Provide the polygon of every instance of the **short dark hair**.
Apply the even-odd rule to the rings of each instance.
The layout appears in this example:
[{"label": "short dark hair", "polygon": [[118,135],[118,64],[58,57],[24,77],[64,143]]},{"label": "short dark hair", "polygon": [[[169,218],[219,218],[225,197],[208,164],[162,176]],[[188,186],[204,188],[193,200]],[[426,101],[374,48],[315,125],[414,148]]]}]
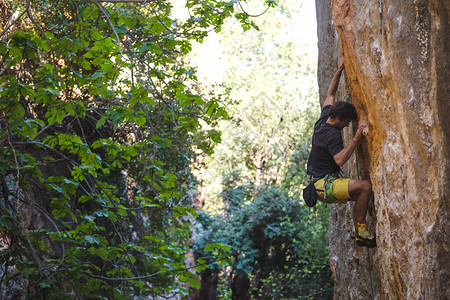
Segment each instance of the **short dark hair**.
[{"label": "short dark hair", "polygon": [[331,106],[328,112],[328,117],[334,119],[338,117],[341,121],[350,119],[351,120],[357,120],[357,113],[355,108],[353,104],[346,102],[336,102],[335,104]]}]

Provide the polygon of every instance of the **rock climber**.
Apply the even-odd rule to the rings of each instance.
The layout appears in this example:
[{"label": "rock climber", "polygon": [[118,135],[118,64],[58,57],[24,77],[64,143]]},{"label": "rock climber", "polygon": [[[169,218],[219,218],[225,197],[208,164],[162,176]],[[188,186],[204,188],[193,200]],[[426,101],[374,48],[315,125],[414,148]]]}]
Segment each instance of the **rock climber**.
[{"label": "rock climber", "polygon": [[308,174],[312,177],[317,193],[318,200],[323,202],[344,204],[348,201],[355,201],[352,214],[356,233],[355,238],[357,245],[371,248],[376,246],[376,235],[369,230],[366,221],[366,217],[368,206],[372,193],[372,186],[370,181],[345,178],[340,178],[341,166],[348,161],[355,148],[362,136],[365,125],[359,126],[353,138],[348,145],[344,148],[341,132],[352,121],[357,119],[357,113],[355,108],[351,103],[345,102],[335,102],[335,96],[341,74],[345,67],[343,62],[342,62],[330,83],[319,120],[315,123],[312,141],[312,147],[307,165]]}]

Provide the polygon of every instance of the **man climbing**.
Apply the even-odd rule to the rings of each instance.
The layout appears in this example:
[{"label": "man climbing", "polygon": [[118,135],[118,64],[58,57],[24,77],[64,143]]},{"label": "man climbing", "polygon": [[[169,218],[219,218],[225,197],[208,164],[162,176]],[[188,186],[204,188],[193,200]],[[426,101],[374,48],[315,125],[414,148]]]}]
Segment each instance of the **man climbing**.
[{"label": "man climbing", "polygon": [[308,174],[312,176],[316,190],[325,190],[326,192],[317,191],[318,199],[323,202],[345,204],[348,200],[356,201],[353,208],[353,219],[356,232],[356,238],[357,245],[371,248],[376,246],[376,237],[368,228],[366,222],[366,214],[368,209],[368,205],[372,192],[371,182],[366,180],[358,180],[346,178],[340,178],[341,166],[348,161],[362,135],[365,125],[359,126],[353,138],[348,145],[344,148],[341,134],[341,130],[348,125],[353,120],[357,120],[357,115],[355,107],[351,103],[343,102],[335,102],[335,96],[341,74],[344,68],[344,63],[342,62],[330,83],[319,120],[315,123],[312,141],[312,147],[307,166]]}]

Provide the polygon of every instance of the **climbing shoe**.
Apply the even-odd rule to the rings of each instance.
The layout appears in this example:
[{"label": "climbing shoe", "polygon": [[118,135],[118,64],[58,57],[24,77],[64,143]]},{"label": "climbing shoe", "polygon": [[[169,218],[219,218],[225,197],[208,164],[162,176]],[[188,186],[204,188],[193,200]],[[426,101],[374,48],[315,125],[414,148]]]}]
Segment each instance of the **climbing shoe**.
[{"label": "climbing shoe", "polygon": [[358,223],[358,230],[355,237],[356,243],[359,246],[363,246],[369,248],[377,247],[376,246],[376,235],[373,233],[368,229],[366,224],[362,224]]}]

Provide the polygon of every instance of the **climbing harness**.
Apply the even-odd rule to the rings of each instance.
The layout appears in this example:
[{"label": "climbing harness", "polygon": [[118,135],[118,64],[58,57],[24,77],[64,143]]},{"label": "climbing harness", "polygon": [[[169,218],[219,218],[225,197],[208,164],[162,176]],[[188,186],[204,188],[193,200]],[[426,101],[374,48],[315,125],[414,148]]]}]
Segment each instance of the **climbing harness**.
[{"label": "climbing harness", "polygon": [[[310,184],[312,183],[313,184],[319,180],[322,179],[324,180],[323,190],[317,189],[314,190],[316,191],[323,192],[324,194],[324,199],[323,204],[324,202],[324,207],[327,208],[327,204],[335,202],[335,198],[333,194],[332,184],[340,176],[337,172],[337,174],[328,174],[324,177],[315,178],[312,176],[310,176]],[[311,205],[307,203],[308,206],[313,206],[314,216],[315,220],[317,220],[316,213],[316,208],[315,203]],[[304,197],[305,199],[305,194]]]},{"label": "climbing harness", "polygon": [[[331,174],[327,174],[323,179],[324,179],[324,206],[327,207],[328,200],[331,203],[335,202],[336,199],[335,198],[333,194],[332,183],[336,180],[336,176],[335,176]],[[326,199],[328,198],[329,200]]]},{"label": "climbing harness", "polygon": [[327,207],[327,203],[332,203],[336,200],[333,194],[332,187],[333,182],[338,178],[341,177],[339,173],[336,173],[332,174],[327,174],[326,176],[322,177],[312,177],[311,175],[310,181],[314,182],[314,183],[321,179],[325,180],[324,181],[323,190],[317,189],[315,190],[317,191],[324,192],[324,206]]}]

